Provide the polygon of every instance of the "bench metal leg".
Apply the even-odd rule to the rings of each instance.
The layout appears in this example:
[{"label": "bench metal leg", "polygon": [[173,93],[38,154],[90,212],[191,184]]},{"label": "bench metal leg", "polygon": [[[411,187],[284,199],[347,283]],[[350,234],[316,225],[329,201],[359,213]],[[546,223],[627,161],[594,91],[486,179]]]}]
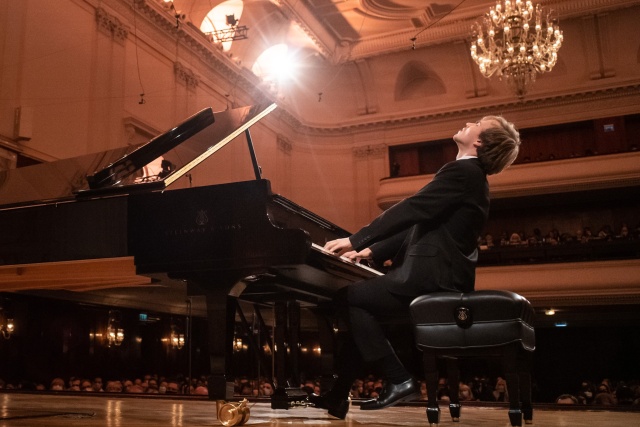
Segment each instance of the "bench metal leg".
[{"label": "bench metal leg", "polygon": [[526,424],[533,424],[533,412],[531,390],[531,377],[530,373],[532,368],[532,353],[525,350],[520,350],[520,371],[519,376],[522,407],[523,417]]},{"label": "bench metal leg", "polygon": [[424,350],[423,353],[423,360],[425,372],[425,380],[427,389],[428,399],[426,414],[430,426],[435,426],[439,424],[440,420],[440,411],[437,400],[438,375],[437,366],[437,360],[435,352]]},{"label": "bench metal leg", "polygon": [[518,359],[518,349],[516,345],[510,345],[504,350],[503,361],[507,386],[509,397],[509,418],[512,426],[517,427],[522,426],[522,413],[520,403],[520,384],[518,372],[519,368]]},{"label": "bench metal leg", "polygon": [[459,400],[459,391],[460,373],[457,358],[446,358],[447,376],[449,381],[450,397],[449,411],[453,422],[459,422],[461,406]]}]

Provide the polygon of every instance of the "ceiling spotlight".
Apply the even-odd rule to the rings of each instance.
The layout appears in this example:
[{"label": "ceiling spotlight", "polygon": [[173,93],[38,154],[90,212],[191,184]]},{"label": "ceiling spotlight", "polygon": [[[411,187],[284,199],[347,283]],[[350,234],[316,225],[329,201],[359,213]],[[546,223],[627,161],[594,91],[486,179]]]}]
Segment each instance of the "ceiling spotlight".
[{"label": "ceiling spotlight", "polygon": [[550,316],[552,316],[556,314],[556,311],[553,309],[549,309],[545,310],[545,315]]},{"label": "ceiling spotlight", "polygon": [[230,14],[232,15],[225,15],[226,17],[226,24],[229,26],[235,26],[238,24],[238,20],[235,18],[235,14]]}]

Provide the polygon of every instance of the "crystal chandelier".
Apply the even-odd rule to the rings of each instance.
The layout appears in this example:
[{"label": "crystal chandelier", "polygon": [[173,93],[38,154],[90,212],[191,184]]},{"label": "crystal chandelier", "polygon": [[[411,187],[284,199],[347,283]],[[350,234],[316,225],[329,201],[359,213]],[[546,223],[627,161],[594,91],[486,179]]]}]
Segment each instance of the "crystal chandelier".
[{"label": "crystal chandelier", "polygon": [[495,74],[501,78],[504,77],[507,83],[521,100],[535,81],[537,72],[543,73],[552,69],[557,60],[557,53],[563,41],[563,36],[556,21],[549,12],[544,12],[540,5],[533,6],[531,1],[516,0],[514,4],[511,0],[504,0],[504,4],[499,0],[483,18],[481,23],[476,22],[474,26],[474,39],[471,45],[471,56],[478,65],[482,75],[488,78]]}]

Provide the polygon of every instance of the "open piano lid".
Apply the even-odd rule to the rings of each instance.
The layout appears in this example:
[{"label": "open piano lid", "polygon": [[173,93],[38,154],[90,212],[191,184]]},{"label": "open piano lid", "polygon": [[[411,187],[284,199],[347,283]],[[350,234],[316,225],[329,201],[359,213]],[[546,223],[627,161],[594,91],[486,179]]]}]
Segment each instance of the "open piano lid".
[{"label": "open piano lid", "polygon": [[89,197],[164,189],[209,157],[276,108],[276,103],[235,108],[213,113],[211,107],[201,110],[178,125],[140,146],[129,146],[98,153],[0,172],[0,205],[4,208]]}]

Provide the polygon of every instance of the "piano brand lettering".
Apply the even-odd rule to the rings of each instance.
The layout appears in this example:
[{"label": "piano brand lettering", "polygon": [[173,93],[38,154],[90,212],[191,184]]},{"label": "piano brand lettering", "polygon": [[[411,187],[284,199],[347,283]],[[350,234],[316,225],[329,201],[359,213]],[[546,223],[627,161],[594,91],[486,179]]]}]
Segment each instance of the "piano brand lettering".
[{"label": "piano brand lettering", "polygon": [[244,228],[240,223],[235,223],[233,224],[227,224],[213,225],[194,227],[189,227],[170,229],[165,231],[165,236],[181,236],[186,235],[205,234],[228,231],[238,231]]}]

